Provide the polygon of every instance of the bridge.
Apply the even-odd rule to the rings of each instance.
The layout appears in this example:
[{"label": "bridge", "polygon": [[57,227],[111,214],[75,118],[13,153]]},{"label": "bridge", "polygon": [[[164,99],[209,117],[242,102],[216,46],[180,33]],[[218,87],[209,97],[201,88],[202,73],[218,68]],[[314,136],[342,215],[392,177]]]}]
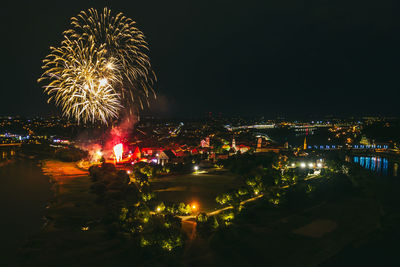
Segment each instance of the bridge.
[{"label": "bridge", "polygon": [[21,143],[3,143],[5,144],[0,144],[0,147],[5,147],[16,146],[20,146],[23,144]]},{"label": "bridge", "polygon": [[234,130],[245,129],[272,129],[276,127],[275,124],[257,124],[255,125],[251,125],[235,126],[225,125],[224,127],[230,131]]},{"label": "bridge", "polygon": [[308,145],[307,148],[308,149],[328,150],[350,149],[355,150],[387,150],[389,149],[388,145],[352,145],[343,147],[342,145]]}]

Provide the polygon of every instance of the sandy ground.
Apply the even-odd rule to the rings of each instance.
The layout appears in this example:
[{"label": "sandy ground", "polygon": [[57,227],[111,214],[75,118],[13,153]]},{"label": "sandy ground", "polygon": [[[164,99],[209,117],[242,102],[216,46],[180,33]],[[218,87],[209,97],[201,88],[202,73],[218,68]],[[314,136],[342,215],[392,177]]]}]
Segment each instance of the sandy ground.
[{"label": "sandy ground", "polygon": [[75,162],[64,162],[53,160],[46,160],[42,162],[42,169],[44,174],[50,176],[58,181],[62,181],[66,179],[84,176],[88,176],[88,172],[82,170],[78,168],[77,167]]}]

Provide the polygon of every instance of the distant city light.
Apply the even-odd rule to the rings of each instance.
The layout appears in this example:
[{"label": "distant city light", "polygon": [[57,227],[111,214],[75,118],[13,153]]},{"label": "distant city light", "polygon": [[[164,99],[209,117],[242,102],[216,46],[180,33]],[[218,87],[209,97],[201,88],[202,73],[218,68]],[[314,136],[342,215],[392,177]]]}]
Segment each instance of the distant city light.
[{"label": "distant city light", "polygon": [[320,168],[322,167],[322,163],[317,163],[317,167]]},{"label": "distant city light", "polygon": [[313,163],[309,163],[308,165],[311,169],[312,167],[313,169],[314,165]]},{"label": "distant city light", "polygon": [[300,166],[301,168],[305,168],[306,167],[306,163],[302,162],[301,161]]}]

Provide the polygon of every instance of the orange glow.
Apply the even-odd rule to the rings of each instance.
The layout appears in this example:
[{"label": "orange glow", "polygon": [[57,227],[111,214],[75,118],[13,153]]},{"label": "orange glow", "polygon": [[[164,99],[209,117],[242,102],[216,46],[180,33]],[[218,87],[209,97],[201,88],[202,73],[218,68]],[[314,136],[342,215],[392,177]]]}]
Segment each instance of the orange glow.
[{"label": "orange glow", "polygon": [[122,160],[123,150],[123,146],[120,142],[120,144],[115,145],[113,149],[114,151],[116,161],[119,162]]},{"label": "orange glow", "polygon": [[192,203],[191,206],[192,211],[194,211],[198,210],[198,206],[199,207],[197,203]]}]

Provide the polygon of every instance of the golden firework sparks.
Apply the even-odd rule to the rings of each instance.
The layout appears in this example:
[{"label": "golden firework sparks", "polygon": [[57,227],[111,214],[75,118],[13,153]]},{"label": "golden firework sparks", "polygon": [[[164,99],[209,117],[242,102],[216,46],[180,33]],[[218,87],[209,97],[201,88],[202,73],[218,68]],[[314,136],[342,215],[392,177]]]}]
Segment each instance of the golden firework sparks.
[{"label": "golden firework sparks", "polygon": [[57,105],[62,107],[63,114],[68,117],[74,117],[77,121],[90,122],[100,121],[107,124],[110,120],[118,117],[122,110],[131,113],[143,108],[144,103],[148,105],[149,96],[155,96],[153,86],[156,79],[147,54],[148,48],[142,32],[135,27],[135,22],[125,17],[122,13],[112,16],[110,9],[104,8],[103,12],[99,14],[95,9],[90,9],[86,12],[82,10],[77,16],[71,19],[72,28],[64,32],[64,39],[59,47],[51,47],[51,52],[43,62],[44,72],[39,80],[48,82],[45,86],[45,92],[50,95],[49,101],[54,100]]}]

